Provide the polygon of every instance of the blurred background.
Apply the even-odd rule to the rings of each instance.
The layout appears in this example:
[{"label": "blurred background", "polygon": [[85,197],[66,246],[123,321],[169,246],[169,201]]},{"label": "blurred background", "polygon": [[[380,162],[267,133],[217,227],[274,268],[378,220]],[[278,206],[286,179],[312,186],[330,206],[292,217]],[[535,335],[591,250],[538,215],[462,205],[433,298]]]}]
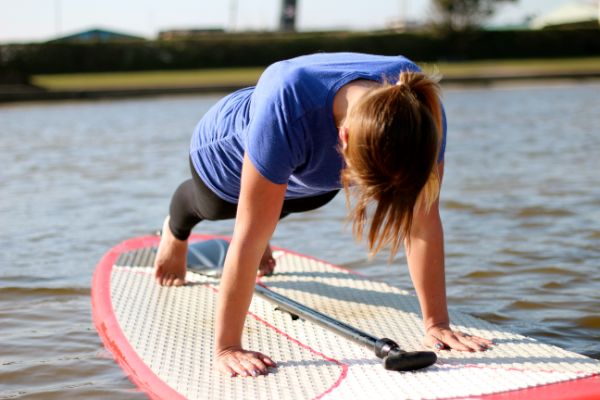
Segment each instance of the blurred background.
[{"label": "blurred background", "polygon": [[385,29],[406,30],[419,30],[434,22],[443,24],[445,18],[452,16],[455,29],[470,27],[537,29],[549,26],[568,25],[582,27],[597,27],[597,0],[482,0],[473,1],[441,0],[375,0],[368,2],[353,0],[342,3],[331,0],[316,1],[306,0],[228,0],[216,3],[207,1],[177,0],[167,3],[154,0],[147,1],[133,0],[125,3],[114,0],[107,0],[101,3],[70,0],[24,0],[13,2],[4,0],[0,36],[2,42],[23,42],[44,41],[99,27],[149,39],[156,39],[162,32],[190,30],[235,32],[246,31],[286,31],[381,30]]},{"label": "blurred background", "polygon": [[438,0],[423,1],[395,0],[349,1],[342,3],[331,0],[316,1],[306,0],[232,0],[214,3],[206,1],[176,0],[170,2],[109,0],[99,3],[70,0],[27,0],[12,2],[4,0],[0,24],[0,101],[113,96],[120,96],[119,89],[126,90],[124,96],[178,92],[192,93],[232,89],[254,83],[264,67],[275,61],[317,51],[352,51],[388,54],[403,54],[420,63],[435,63],[447,82],[480,82],[489,80],[579,77],[598,77],[599,64],[596,56],[600,53],[599,2],[595,0]]},{"label": "blurred background", "polygon": [[[429,72],[439,72],[449,127],[441,205],[446,239],[448,293],[450,306],[553,345],[600,359],[600,176],[597,161],[600,157],[600,2],[581,0],[422,0],[319,1],[309,0],[151,1],[0,0],[0,300],[0,398],[80,398],[117,399],[144,398],[104,349],[91,320],[89,291],[92,272],[103,254],[120,241],[159,229],[174,189],[189,176],[187,153],[192,129],[205,112],[228,91],[254,84],[266,66],[274,61],[319,51],[351,51],[405,55]],[[412,290],[403,256],[388,266],[386,252],[369,261],[364,245],[353,241],[346,222],[343,195],[329,205],[313,212],[287,218],[278,226],[272,244],[320,258]],[[230,235],[231,221],[198,225],[196,232]]]}]

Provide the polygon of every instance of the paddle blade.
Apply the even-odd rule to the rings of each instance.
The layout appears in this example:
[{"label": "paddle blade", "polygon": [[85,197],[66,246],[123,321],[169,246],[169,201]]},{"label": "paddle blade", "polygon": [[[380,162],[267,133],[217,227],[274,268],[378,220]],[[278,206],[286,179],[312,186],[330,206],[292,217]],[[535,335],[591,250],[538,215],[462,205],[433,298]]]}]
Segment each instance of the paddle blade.
[{"label": "paddle blade", "polygon": [[209,239],[209,240],[194,242],[190,243],[188,247],[187,261],[187,265],[190,270],[205,275],[220,277],[220,276],[229,244],[228,242],[222,239]]}]

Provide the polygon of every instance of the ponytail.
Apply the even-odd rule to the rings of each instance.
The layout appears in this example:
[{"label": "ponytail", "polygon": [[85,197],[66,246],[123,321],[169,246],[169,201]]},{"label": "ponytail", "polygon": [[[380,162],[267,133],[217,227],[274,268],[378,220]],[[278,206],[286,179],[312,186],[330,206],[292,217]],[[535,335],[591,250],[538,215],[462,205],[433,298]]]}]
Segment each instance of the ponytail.
[{"label": "ponytail", "polygon": [[[440,98],[440,89],[437,80],[433,79],[422,73],[406,72],[401,72],[397,85],[408,87],[417,99],[426,109],[430,114],[433,119],[436,129],[436,137],[438,144],[436,147],[435,160],[439,160],[439,154],[441,147],[443,132],[443,125],[442,108]],[[439,196],[440,182],[439,180],[438,169],[434,166],[428,179],[419,197],[418,206],[424,206],[427,213],[435,201]]]},{"label": "ponytail", "polygon": [[[402,72],[396,84],[386,84],[366,94],[349,112],[344,123],[348,130],[348,144],[341,150],[347,165],[340,175],[344,187],[355,237],[360,240],[367,229],[367,242],[371,255],[375,254],[385,246],[390,245],[390,260],[396,254],[404,238],[409,238],[415,208],[422,207],[428,212],[438,197],[440,184],[436,166],[440,147],[442,130],[442,115],[438,83],[424,74],[416,72]],[[376,203],[371,215],[369,204]],[[352,208],[352,200],[356,201]]]}]

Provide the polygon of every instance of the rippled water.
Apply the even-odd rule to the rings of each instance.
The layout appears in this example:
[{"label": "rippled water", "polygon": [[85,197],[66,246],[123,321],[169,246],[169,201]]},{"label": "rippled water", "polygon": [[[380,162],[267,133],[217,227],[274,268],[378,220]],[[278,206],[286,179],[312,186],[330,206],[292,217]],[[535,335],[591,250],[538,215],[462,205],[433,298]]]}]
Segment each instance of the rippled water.
[{"label": "rippled water", "polygon": [[[103,253],[119,241],[158,229],[167,208],[171,192],[187,175],[187,147],[192,127],[217,97],[200,96],[122,101],[13,105],[0,107],[0,224],[0,398],[144,398],[127,379],[100,342],[91,321],[89,291],[92,272]],[[600,83],[570,85],[465,89],[449,89],[444,93],[450,128],[442,203],[446,240],[448,289],[451,306],[576,352],[600,359],[600,111]],[[316,212],[287,218],[278,228],[273,243],[355,269],[405,288],[411,288],[403,258],[388,266],[384,254],[369,263],[363,245],[355,244],[344,224],[344,198],[339,195],[332,204]],[[231,221],[200,225],[196,231],[230,234]]]}]

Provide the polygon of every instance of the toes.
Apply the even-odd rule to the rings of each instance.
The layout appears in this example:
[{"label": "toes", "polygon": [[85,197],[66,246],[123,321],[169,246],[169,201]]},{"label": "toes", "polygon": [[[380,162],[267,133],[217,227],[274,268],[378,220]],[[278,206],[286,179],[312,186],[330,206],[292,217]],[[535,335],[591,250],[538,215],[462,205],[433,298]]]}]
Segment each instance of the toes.
[{"label": "toes", "polygon": [[174,279],[173,284],[175,286],[181,286],[185,285],[185,280],[181,278],[178,277]]},{"label": "toes", "polygon": [[165,286],[169,286],[170,287],[175,286],[179,286],[183,285],[184,281],[184,280],[179,277],[175,274],[171,273],[167,277],[165,281]]},{"label": "toes", "polygon": [[258,276],[260,277],[267,276],[271,276],[273,273],[273,268],[260,268],[258,272]]},{"label": "toes", "polygon": [[158,272],[155,276],[156,282],[161,286],[167,287],[176,286],[181,286],[185,285],[185,279],[178,276],[179,275],[173,274],[167,274],[163,275],[159,273]]},{"label": "toes", "polygon": [[259,276],[269,276],[273,274],[275,267],[276,263],[274,259],[270,256],[267,260],[263,260],[259,268]]},{"label": "toes", "polygon": [[157,283],[161,286],[164,286],[166,281],[166,278],[162,271],[158,270],[155,273],[155,279]]}]

